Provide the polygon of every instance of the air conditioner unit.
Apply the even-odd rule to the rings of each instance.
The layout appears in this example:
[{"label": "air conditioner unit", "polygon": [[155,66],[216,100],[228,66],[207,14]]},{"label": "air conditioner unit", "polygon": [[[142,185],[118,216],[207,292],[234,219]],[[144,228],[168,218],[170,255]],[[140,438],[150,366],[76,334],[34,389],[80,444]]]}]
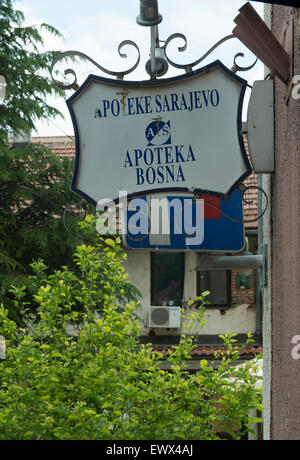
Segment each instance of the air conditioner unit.
[{"label": "air conditioner unit", "polygon": [[179,328],[181,324],[181,308],[172,306],[168,307],[169,306],[162,306],[160,307],[150,307],[149,314],[149,327],[154,328]]}]

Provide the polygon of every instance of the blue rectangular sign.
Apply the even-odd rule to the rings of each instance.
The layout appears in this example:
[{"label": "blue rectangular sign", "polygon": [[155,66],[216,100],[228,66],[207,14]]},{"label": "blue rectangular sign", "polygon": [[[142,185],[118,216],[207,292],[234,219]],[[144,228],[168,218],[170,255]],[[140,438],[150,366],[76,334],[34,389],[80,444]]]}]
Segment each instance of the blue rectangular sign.
[{"label": "blue rectangular sign", "polygon": [[[223,200],[215,197],[200,195],[200,201],[195,202],[190,197],[188,201],[186,196],[166,196],[169,204],[167,221],[168,223],[168,233],[161,229],[161,233],[153,235],[151,229],[153,225],[150,212],[147,216],[149,223],[148,232],[138,233],[135,224],[140,220],[136,218],[137,210],[127,210],[127,234],[122,236],[125,246],[132,249],[157,250],[196,251],[210,252],[210,251],[233,252],[238,252],[242,250],[244,246],[244,233],[242,194],[237,189],[228,200]],[[197,243],[196,236],[196,229],[194,232],[186,232],[184,223],[185,217],[185,211],[190,205],[190,216],[191,224],[195,230],[197,226],[200,234],[200,226],[203,236]],[[171,204],[174,199],[180,200],[181,204],[181,214]],[[196,213],[199,206],[201,206],[201,212]],[[143,201],[147,202],[147,197],[142,197]],[[179,233],[179,228],[183,229]]]}]

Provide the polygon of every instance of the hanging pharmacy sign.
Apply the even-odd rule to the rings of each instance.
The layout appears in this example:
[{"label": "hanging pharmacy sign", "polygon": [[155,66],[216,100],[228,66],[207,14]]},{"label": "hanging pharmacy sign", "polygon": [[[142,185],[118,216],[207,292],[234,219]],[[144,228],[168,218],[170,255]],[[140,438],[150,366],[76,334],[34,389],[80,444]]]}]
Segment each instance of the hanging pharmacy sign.
[{"label": "hanging pharmacy sign", "polygon": [[118,81],[90,75],[85,82],[67,102],[73,120],[76,142],[76,163],[72,185],[72,189],[95,205],[101,199],[106,198],[118,201],[119,191],[126,191],[129,197],[155,193],[180,192],[189,192],[213,195],[223,199],[229,198],[237,185],[251,173],[251,167],[248,161],[242,137],[242,106],[247,82],[235,75],[220,62],[217,61],[203,68],[175,78],[137,82]]}]

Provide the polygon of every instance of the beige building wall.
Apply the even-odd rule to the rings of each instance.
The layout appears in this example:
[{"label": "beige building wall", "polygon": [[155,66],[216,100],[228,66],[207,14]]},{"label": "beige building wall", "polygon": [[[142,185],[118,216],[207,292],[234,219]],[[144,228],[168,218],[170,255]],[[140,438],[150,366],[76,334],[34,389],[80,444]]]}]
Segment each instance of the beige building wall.
[{"label": "beige building wall", "polygon": [[[207,308],[204,318],[208,320],[202,329],[195,329],[197,333],[205,335],[216,335],[228,332],[240,334],[256,333],[256,312],[252,301],[251,305],[242,300],[237,303],[233,301],[233,306],[225,310],[218,308]],[[141,291],[142,297],[142,304],[138,311],[143,323],[142,335],[149,335],[150,329],[148,326],[148,321],[149,309],[151,305],[151,273],[150,252],[141,250],[128,250],[127,253],[128,258],[125,264],[125,269],[129,275],[129,280]],[[185,272],[184,295],[184,300],[196,298],[197,292],[196,273],[195,268],[196,262],[195,257],[195,253],[185,253]],[[184,328],[176,329],[171,329],[155,328],[155,335],[178,335],[187,331]]]}]

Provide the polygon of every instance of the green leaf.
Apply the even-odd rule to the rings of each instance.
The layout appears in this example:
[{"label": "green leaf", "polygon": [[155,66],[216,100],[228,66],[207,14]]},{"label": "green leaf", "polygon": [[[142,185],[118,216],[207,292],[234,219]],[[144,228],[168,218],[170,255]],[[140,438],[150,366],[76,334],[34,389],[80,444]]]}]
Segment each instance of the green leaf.
[{"label": "green leaf", "polygon": [[108,238],[108,239],[105,240],[105,243],[113,248],[115,248],[116,244],[114,240]]}]

